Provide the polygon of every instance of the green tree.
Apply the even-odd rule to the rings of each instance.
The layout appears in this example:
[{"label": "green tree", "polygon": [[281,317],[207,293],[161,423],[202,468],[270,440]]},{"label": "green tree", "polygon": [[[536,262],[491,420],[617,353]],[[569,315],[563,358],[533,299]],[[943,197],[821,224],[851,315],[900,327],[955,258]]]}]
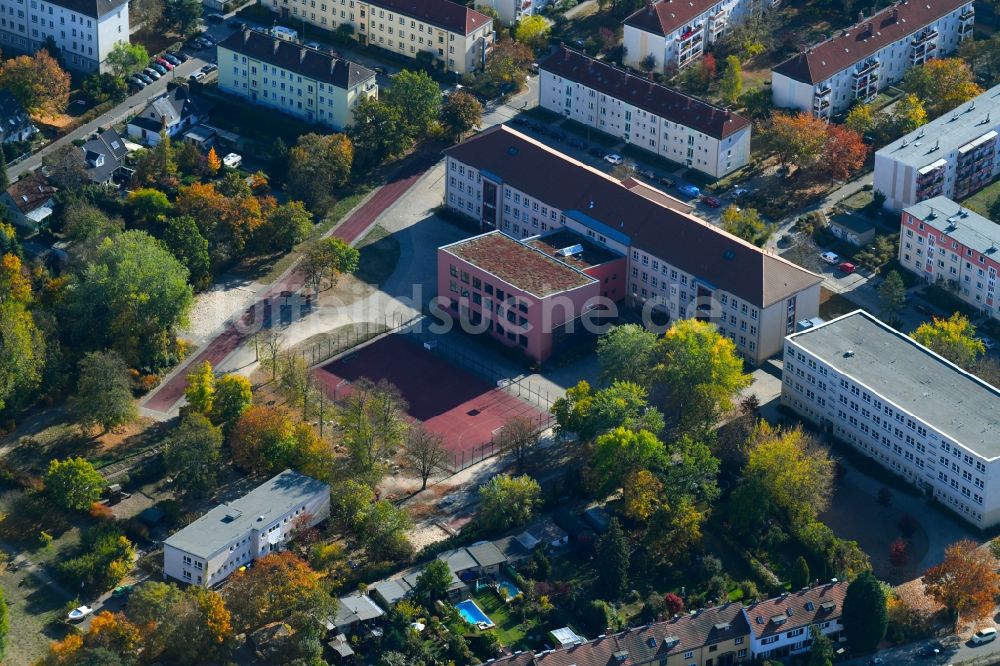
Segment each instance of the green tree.
[{"label": "green tree", "polygon": [[84,532],[80,545],[80,555],[61,561],[56,568],[60,575],[72,585],[76,586],[85,593],[98,594],[109,590],[118,584],[133,567],[136,554],[135,545],[112,524],[104,524]]},{"label": "green tree", "polygon": [[186,377],[187,384],[184,395],[188,405],[195,411],[201,414],[206,415],[212,412],[215,395],[215,376],[211,364],[207,360],[193,369]]},{"label": "green tree", "polygon": [[653,383],[663,398],[663,413],[677,415],[675,427],[682,432],[688,432],[707,429],[716,424],[721,416],[732,408],[734,396],[750,385],[751,378],[743,372],[743,364],[732,341],[720,335],[713,325],[690,319],[677,322],[659,339],[653,354],[655,365],[652,370]]},{"label": "green tree", "polygon": [[355,470],[366,478],[370,476],[378,477],[382,463],[389,451],[403,444],[407,427],[402,417],[407,405],[394,385],[384,381],[375,384],[367,380],[356,381],[347,399],[341,408],[338,417],[348,455]]},{"label": "green tree", "polygon": [[793,590],[799,590],[809,586],[811,581],[809,566],[807,562],[803,556],[799,556],[794,563],[790,575],[790,583]]},{"label": "green tree", "polygon": [[349,131],[355,150],[355,163],[361,170],[368,169],[387,159],[401,154],[411,146],[415,138],[399,107],[374,98],[367,98],[358,102],[354,111],[354,122]]},{"label": "green tree", "polygon": [[149,55],[145,47],[141,44],[131,44],[126,41],[117,43],[106,56],[106,60],[114,75],[123,78],[140,71],[149,63]]},{"label": "green tree", "polygon": [[165,0],[164,7],[164,17],[168,24],[173,27],[184,39],[197,32],[200,26],[203,8],[199,0]]},{"label": "green tree", "polygon": [[9,632],[9,615],[8,606],[3,593],[2,589],[0,589],[0,659],[2,659],[5,653],[7,645],[7,636]]},{"label": "green tree", "polygon": [[322,135],[314,133],[301,135],[296,145],[291,149],[286,180],[289,191],[292,196],[305,202],[307,206],[314,207],[323,204],[332,197],[333,188],[342,186],[348,182],[354,157],[354,148],[349,138],[343,134]]},{"label": "green tree", "polygon": [[127,207],[130,218],[136,224],[147,227],[162,222],[170,211],[171,204],[166,194],[158,190],[150,188],[142,188],[130,192],[127,199]]},{"label": "green tree", "polygon": [[223,437],[221,430],[210,422],[202,413],[188,413],[174,432],[167,438],[163,455],[165,468],[185,497],[202,498],[209,496],[217,487]]},{"label": "green tree", "polygon": [[649,370],[653,363],[653,355],[657,339],[656,335],[638,324],[625,324],[612,327],[598,339],[597,348],[598,361],[601,367],[602,380],[607,384],[617,380],[629,382],[641,386],[649,386]]},{"label": "green tree", "polygon": [[885,635],[888,621],[886,598],[884,588],[871,572],[867,571],[860,574],[848,587],[844,601],[841,620],[844,626],[846,636],[853,650],[857,653],[866,653],[874,650]]},{"label": "green tree", "polygon": [[665,459],[670,462],[665,465],[661,473],[661,477],[668,493],[691,496],[700,502],[713,502],[718,496],[717,479],[721,462],[714,455],[710,446],[704,441],[685,434],[667,445]]},{"label": "green tree", "polygon": [[807,666],[832,666],[834,654],[834,647],[831,639],[827,636],[815,625],[810,625],[810,633],[812,637],[812,642],[809,653],[807,662]]},{"label": "green tree", "polygon": [[663,563],[674,564],[689,560],[692,552],[702,539],[702,526],[707,516],[696,507],[690,497],[682,495],[667,503],[661,503],[649,520],[644,542],[648,551],[653,558]]},{"label": "green tree", "polygon": [[500,531],[525,524],[531,517],[535,508],[539,505],[541,492],[539,484],[534,479],[527,475],[512,477],[506,474],[498,474],[479,487],[480,501],[478,519],[485,529],[493,531]]},{"label": "green tree", "polygon": [[859,103],[851,107],[843,123],[845,127],[859,134],[864,135],[869,133],[875,128],[878,121],[873,104],[867,104]]},{"label": "green tree", "polygon": [[612,601],[619,599],[627,590],[629,582],[629,550],[625,535],[617,519],[612,517],[609,528],[598,544],[596,566],[598,573],[596,588],[602,599]]},{"label": "green tree", "polygon": [[167,364],[174,329],[185,321],[192,301],[192,289],[187,283],[188,272],[161,243],[143,231],[129,230],[103,241],[97,249],[93,263],[87,267],[67,294],[67,305],[77,341],[88,341],[94,346],[109,346],[119,351],[127,362],[136,366],[147,365],[158,368]]},{"label": "green tree", "polygon": [[608,387],[594,392],[586,381],[581,380],[577,385],[568,389],[565,396],[554,403],[552,411],[560,431],[576,433],[581,440],[588,442],[596,437],[617,427],[623,427],[634,430],[645,430],[658,435],[664,428],[663,416],[658,410],[649,406],[646,389],[634,383],[623,381],[615,381]]},{"label": "green tree", "polygon": [[757,246],[763,247],[776,231],[777,225],[764,222],[760,217],[756,209],[752,208],[740,208],[734,205],[730,205],[723,212],[721,218],[721,225],[724,230]]},{"label": "green tree", "polygon": [[931,116],[935,117],[975,97],[984,91],[975,83],[972,71],[968,64],[957,57],[934,59],[919,67],[910,68],[904,75],[901,86],[905,90],[915,95],[923,102]]},{"label": "green tree", "polygon": [[339,238],[327,237],[312,242],[305,250],[301,266],[307,284],[312,287],[317,297],[321,291],[332,288],[336,283],[340,274],[357,271],[360,254],[358,250],[348,245]]},{"label": "green tree", "polygon": [[465,91],[456,91],[451,94],[442,106],[440,114],[440,122],[450,138],[454,141],[461,140],[466,133],[480,125],[483,112],[483,106],[475,96]]},{"label": "green tree", "polygon": [[248,378],[242,375],[230,373],[218,378],[215,383],[215,396],[212,409],[212,420],[217,423],[226,431],[252,406],[253,396],[252,388]]},{"label": "green tree", "polygon": [[386,500],[380,500],[363,511],[359,523],[360,539],[372,561],[399,560],[411,555],[413,548],[406,535],[412,524],[408,514],[401,508]]},{"label": "green tree", "polygon": [[877,293],[883,316],[891,323],[896,321],[905,307],[906,288],[901,276],[897,271],[893,270],[886,274],[884,279],[877,289]]},{"label": "green tree", "polygon": [[51,460],[45,476],[45,490],[54,503],[63,508],[82,511],[87,510],[99,497],[106,484],[104,478],[96,471],[91,463],[83,458],[79,457],[62,460]]},{"label": "green tree", "polygon": [[82,83],[81,89],[87,101],[94,105],[100,104],[110,101],[122,102],[128,95],[128,86],[124,79],[115,76],[107,72],[90,74]]},{"label": "green tree", "polygon": [[913,94],[903,96],[894,106],[891,118],[897,135],[904,135],[927,123],[928,118],[923,101]]},{"label": "green tree", "polygon": [[197,223],[193,217],[186,215],[169,219],[164,230],[163,242],[183,266],[188,269],[192,286],[197,291],[203,291],[211,285],[212,275],[208,241],[201,233]]},{"label": "green tree", "polygon": [[24,304],[15,300],[0,300],[0,409],[17,402],[39,384],[45,363],[45,343],[43,334],[36,325],[34,317]]},{"label": "green tree", "polygon": [[643,469],[658,469],[665,463],[666,447],[656,436],[646,430],[632,431],[622,427],[618,427],[596,439],[593,460],[594,474],[600,496],[606,496],[622,485],[628,474]]},{"label": "green tree", "polygon": [[720,93],[722,97],[728,104],[735,104],[741,95],[743,87],[741,64],[739,58],[734,55],[730,55],[726,59],[725,67],[719,83]]},{"label": "green tree", "polygon": [[116,351],[110,351],[88,353],[79,362],[79,376],[76,393],[70,401],[70,409],[77,420],[86,427],[100,426],[105,433],[138,418],[138,411],[132,394],[128,370],[124,361]]},{"label": "green tree", "polygon": [[976,337],[976,329],[967,317],[957,312],[947,319],[935,317],[932,322],[922,323],[912,334],[913,339],[961,367],[967,369],[972,368],[979,357],[985,353],[985,347],[982,341]]},{"label": "green tree", "polygon": [[495,89],[503,87],[512,87],[516,90],[520,89],[529,71],[534,55],[530,47],[526,45],[508,38],[498,39],[488,54],[482,77]]},{"label": "green tree", "polygon": [[420,489],[425,491],[429,477],[436,472],[448,470],[448,463],[452,462],[454,454],[445,447],[441,436],[431,432],[419,425],[414,425],[409,427],[403,449],[403,455],[406,466],[420,477],[422,484]]},{"label": "green tree", "polygon": [[259,251],[266,252],[287,251],[306,239],[313,229],[313,216],[301,201],[292,201],[276,207],[267,214],[263,224],[255,232],[254,242]]},{"label": "green tree", "polygon": [[435,559],[427,564],[417,579],[415,589],[417,596],[430,602],[447,599],[447,595],[452,579],[452,574],[446,562],[441,559]]},{"label": "green tree", "polygon": [[394,76],[390,87],[383,97],[387,103],[398,108],[409,133],[413,136],[422,136],[426,134],[440,114],[441,104],[441,88],[426,71],[412,71],[404,69]]},{"label": "green tree", "polygon": [[518,22],[515,31],[515,39],[535,50],[540,50],[547,44],[551,30],[551,27],[547,19],[539,15],[531,15],[523,18]]}]

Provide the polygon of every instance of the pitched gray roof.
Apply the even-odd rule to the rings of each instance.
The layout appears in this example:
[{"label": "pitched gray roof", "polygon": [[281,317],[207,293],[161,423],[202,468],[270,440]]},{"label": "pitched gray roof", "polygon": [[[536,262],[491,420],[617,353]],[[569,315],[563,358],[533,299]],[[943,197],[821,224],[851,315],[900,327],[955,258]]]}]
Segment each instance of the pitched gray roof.
[{"label": "pitched gray roof", "polygon": [[30,117],[22,106],[8,90],[0,90],[0,143],[7,141],[9,136],[19,133],[32,125]]},{"label": "pitched gray roof", "polygon": [[269,526],[269,522],[322,493],[329,493],[329,485],[292,470],[285,470],[235,501],[217,506],[195,521],[166,539],[165,544],[199,557],[208,558],[238,538],[250,533],[253,529]]},{"label": "pitched gray roof", "polygon": [[[82,147],[85,156],[87,172],[92,182],[99,183],[107,181],[115,171],[122,165],[122,161],[128,152],[124,142],[115,129],[109,128],[89,140]],[[92,166],[98,155],[103,155],[104,159],[102,166]]]}]

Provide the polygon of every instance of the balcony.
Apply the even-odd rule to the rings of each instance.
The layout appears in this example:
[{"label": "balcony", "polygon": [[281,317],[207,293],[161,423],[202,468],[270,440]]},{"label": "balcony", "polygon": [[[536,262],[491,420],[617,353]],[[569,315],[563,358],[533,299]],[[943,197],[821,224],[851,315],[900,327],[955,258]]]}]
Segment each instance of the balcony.
[{"label": "balcony", "polygon": [[921,45],[937,37],[939,33],[936,29],[926,29],[913,38],[911,43],[915,46]]},{"label": "balcony", "polygon": [[818,98],[814,100],[813,106],[814,110],[821,111],[831,106],[828,98],[822,99]]},{"label": "balcony", "polygon": [[877,71],[880,66],[880,60],[873,58],[871,58],[856,66],[855,70],[852,75],[856,78],[860,78],[867,74]]},{"label": "balcony", "polygon": [[959,16],[959,20],[964,22],[973,19],[975,15],[975,11],[974,7],[970,4]]}]

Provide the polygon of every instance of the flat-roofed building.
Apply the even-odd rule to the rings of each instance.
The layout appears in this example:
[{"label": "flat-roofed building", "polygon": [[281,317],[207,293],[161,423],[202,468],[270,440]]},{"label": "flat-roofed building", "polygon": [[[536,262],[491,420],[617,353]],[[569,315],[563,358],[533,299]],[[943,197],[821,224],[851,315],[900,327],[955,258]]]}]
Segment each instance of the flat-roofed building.
[{"label": "flat-roofed building", "polygon": [[750,155],[751,121],[739,114],[646,79],[561,45],[539,65],[539,103],[542,107],[621,139],[627,143],[719,179],[747,164]]},{"label": "flat-roofed building", "polygon": [[261,0],[263,5],[294,25],[301,21],[331,31],[345,30],[362,44],[379,47],[412,59],[424,59],[449,71],[463,74],[481,69],[495,37],[492,18],[464,5],[448,0],[319,0]]},{"label": "flat-roofed building", "polygon": [[341,130],[352,125],[354,109],[361,100],[377,96],[376,72],[358,64],[338,57],[327,51],[311,48],[275,37],[263,31],[245,29],[234,33],[218,45],[219,90],[241,97],[254,104],[273,108],[311,123],[317,123]]},{"label": "flat-roofed building", "polygon": [[292,470],[285,470],[235,501],[217,506],[164,541],[163,566],[164,575],[186,583],[209,587],[222,581],[235,571],[272,552],[280,551],[297,530],[313,526],[330,516],[330,487],[326,484]]},{"label": "flat-roofed building", "polygon": [[965,39],[971,39],[974,19],[973,6],[971,0],[906,0],[892,4],[875,14],[867,17],[861,10],[856,24],[788,59],[772,69],[772,96],[775,107],[799,109],[825,119],[844,111],[857,102],[867,103],[874,99],[879,91],[900,80],[909,68],[921,65],[931,59],[954,53]]},{"label": "flat-roofed building", "polygon": [[897,211],[918,202],[938,196],[943,196],[959,201],[982,189],[1000,174],[1000,84],[877,151],[874,160],[874,190],[885,194],[885,208]]},{"label": "flat-roofed building", "polygon": [[779,0],[647,0],[644,6],[624,20],[624,63],[631,67],[666,72],[682,68],[699,59],[708,45],[713,44],[750,16],[780,4]]},{"label": "flat-roofed building", "polygon": [[934,497],[979,528],[986,529],[1000,522],[1000,391],[860,309],[786,338],[781,402],[862,453]]},{"label": "flat-roofed building", "polygon": [[[795,330],[796,321],[818,316],[820,277],[772,253],[767,252],[700,219],[673,208],[600,171],[575,160],[509,127],[498,125],[446,151],[446,206],[478,221],[484,231],[498,230],[521,239],[565,228],[592,243],[626,257],[624,299],[631,305],[659,312],[671,320],[692,318],[715,323],[721,333],[734,341],[739,353],[754,366],[782,350],[784,337]],[[441,273],[443,260],[439,252],[439,295],[448,296],[452,277]],[[475,289],[457,281],[458,297],[474,298]],[[504,267],[513,280],[525,272],[515,265]]]}]

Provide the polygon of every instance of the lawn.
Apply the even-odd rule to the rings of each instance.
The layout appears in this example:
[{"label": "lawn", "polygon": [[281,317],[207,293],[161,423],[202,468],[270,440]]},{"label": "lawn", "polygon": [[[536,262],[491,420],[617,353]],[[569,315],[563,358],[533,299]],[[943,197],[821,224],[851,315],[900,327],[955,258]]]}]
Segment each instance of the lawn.
[{"label": "lawn", "polygon": [[[512,615],[508,606],[492,589],[485,588],[472,597],[479,606],[490,618],[495,624],[494,630],[501,644],[515,651],[532,647],[538,640],[532,640],[531,632],[537,629],[538,622],[537,618],[530,618],[522,623]],[[537,635],[532,637],[538,639]]]},{"label": "lawn", "polygon": [[980,214],[988,218],[990,217],[990,208],[1000,200],[1000,179],[999,179],[963,201],[963,205]]}]

